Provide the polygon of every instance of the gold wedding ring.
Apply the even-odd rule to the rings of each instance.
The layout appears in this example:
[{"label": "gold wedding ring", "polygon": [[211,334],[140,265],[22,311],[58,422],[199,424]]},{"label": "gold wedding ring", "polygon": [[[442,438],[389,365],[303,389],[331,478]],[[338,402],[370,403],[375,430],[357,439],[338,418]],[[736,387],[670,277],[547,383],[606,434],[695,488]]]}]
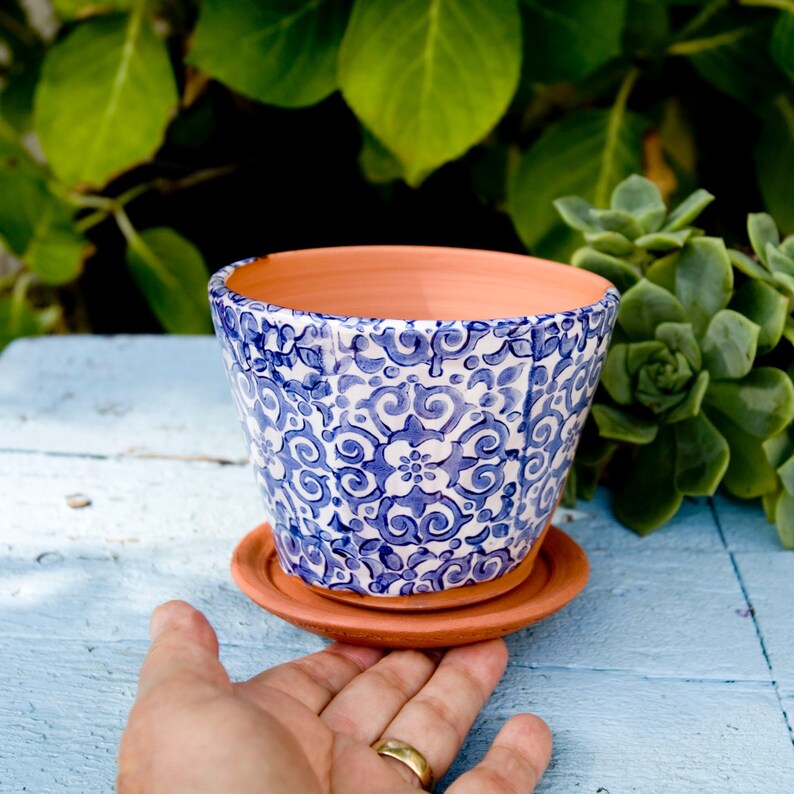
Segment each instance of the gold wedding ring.
[{"label": "gold wedding ring", "polygon": [[399,761],[409,768],[419,779],[423,789],[429,790],[433,782],[432,770],[427,760],[416,748],[405,742],[395,739],[382,739],[372,745],[372,749],[380,755],[389,757]]}]

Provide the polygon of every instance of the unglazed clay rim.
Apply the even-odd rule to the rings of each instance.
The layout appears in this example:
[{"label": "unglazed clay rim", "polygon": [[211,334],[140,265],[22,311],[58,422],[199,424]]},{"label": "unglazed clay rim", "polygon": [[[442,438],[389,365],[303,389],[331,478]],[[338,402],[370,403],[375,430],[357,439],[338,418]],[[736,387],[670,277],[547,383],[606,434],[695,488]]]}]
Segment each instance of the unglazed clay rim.
[{"label": "unglazed clay rim", "polygon": [[375,255],[379,250],[414,254],[418,256],[446,253],[452,256],[459,252],[479,253],[490,258],[526,258],[528,268],[536,261],[559,268],[567,273],[568,278],[595,277],[604,282],[604,292],[599,299],[590,303],[550,312],[508,317],[484,318],[474,317],[440,321],[446,324],[478,322],[497,328],[506,325],[524,325],[546,321],[566,313],[593,309],[619,299],[619,292],[609,281],[590,272],[556,262],[526,255],[487,250],[429,246],[343,246],[280,252],[238,260],[218,270],[209,280],[209,294],[216,299],[231,295],[234,303],[250,308],[264,309],[273,316],[285,320],[292,317],[308,317],[344,324],[356,323],[383,324],[411,328],[419,324],[435,322],[435,318],[397,318],[334,314],[294,309],[249,297],[230,288],[226,282],[236,270],[259,261],[265,263],[268,257],[296,253],[303,254],[337,252],[341,258],[346,251],[371,251]]},{"label": "unglazed clay rim", "polygon": [[[552,524],[540,550],[535,571],[521,584],[504,594],[493,599],[451,609],[416,612],[403,612],[365,608],[324,598],[300,579],[283,571],[277,561],[272,561],[275,551],[268,524],[262,524],[243,537],[235,548],[231,562],[232,577],[242,592],[261,608],[306,631],[343,642],[389,648],[435,648],[462,645],[506,635],[540,621],[561,609],[581,593],[588,581],[590,568],[586,553],[570,536]],[[528,589],[544,574],[547,578],[535,595],[520,600],[521,590]],[[276,579],[286,583],[293,594],[289,594],[278,586]],[[271,579],[267,573],[275,570],[275,578]]]}]

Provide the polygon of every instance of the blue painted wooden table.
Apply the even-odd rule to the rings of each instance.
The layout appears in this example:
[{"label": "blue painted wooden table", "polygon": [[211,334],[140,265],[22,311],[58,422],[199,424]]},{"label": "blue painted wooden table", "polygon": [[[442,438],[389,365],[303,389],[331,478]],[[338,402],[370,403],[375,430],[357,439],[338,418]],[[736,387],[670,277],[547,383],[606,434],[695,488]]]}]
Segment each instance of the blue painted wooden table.
[{"label": "blue painted wooden table", "polygon": [[[112,791],[117,742],[134,693],[138,668],[146,650],[149,613],[155,604],[173,597],[185,598],[204,611],[219,631],[224,664],[238,678],[321,647],[324,641],[264,613],[247,600],[229,579],[228,562],[236,540],[261,520],[258,494],[242,454],[243,444],[213,338],[73,337],[16,342],[0,358],[0,791]],[[759,507],[734,504],[722,498],[688,503],[671,525],[642,540],[612,520],[604,493],[557,520],[586,549],[592,564],[591,582],[579,598],[552,618],[508,638],[511,656],[507,674],[474,727],[452,772],[473,765],[509,714],[532,709],[548,722],[556,740],[553,761],[538,791],[606,793],[758,792],[788,794],[794,790],[794,553],[782,551]]]}]

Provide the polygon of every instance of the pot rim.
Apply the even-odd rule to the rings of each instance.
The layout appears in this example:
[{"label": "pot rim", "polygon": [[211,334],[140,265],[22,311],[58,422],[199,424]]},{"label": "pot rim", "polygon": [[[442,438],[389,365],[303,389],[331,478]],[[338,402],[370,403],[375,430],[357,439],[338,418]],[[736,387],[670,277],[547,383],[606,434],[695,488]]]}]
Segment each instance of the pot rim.
[{"label": "pot rim", "polygon": [[[529,255],[490,250],[442,246],[400,245],[358,245],[354,246],[331,246],[281,251],[237,260],[221,268],[211,276],[208,286],[210,300],[226,298],[239,307],[257,311],[264,311],[276,318],[291,319],[302,317],[348,326],[361,324],[411,328],[424,325],[445,326],[480,324],[496,328],[506,325],[533,325],[553,318],[574,316],[605,308],[611,303],[620,301],[620,294],[615,286],[600,275],[569,265]],[[320,254],[352,252],[360,253],[369,252],[376,254],[383,251],[411,253],[416,255],[465,253],[485,255],[490,258],[506,260],[524,260],[527,265],[541,264],[545,267],[563,268],[571,279],[585,278],[595,284],[602,283],[604,290],[599,300],[570,308],[535,314],[460,319],[406,318],[338,314],[298,309],[250,297],[229,287],[227,281],[239,269],[258,261],[264,262],[270,257],[298,254]]]}]

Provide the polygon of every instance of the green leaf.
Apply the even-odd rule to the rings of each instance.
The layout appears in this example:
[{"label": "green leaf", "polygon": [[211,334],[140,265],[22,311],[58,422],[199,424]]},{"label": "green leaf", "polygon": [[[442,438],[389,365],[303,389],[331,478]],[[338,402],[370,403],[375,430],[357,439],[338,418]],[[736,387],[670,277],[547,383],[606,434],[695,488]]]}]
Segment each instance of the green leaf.
[{"label": "green leaf", "polygon": [[749,280],[735,293],[730,306],[761,328],[758,337],[757,351],[758,355],[763,355],[773,349],[778,343],[782,335],[788,312],[788,300],[773,287],[763,281]]},{"label": "green leaf", "polygon": [[611,191],[620,180],[642,168],[641,142],[646,123],[642,118],[628,112],[614,115],[609,111],[593,110],[573,115],[552,126],[524,153],[515,170],[509,186],[508,200],[511,218],[522,241],[535,254],[565,262],[576,244],[576,235],[562,225],[551,203],[559,196],[580,195],[590,202],[595,198],[597,190]]},{"label": "green leaf", "polygon": [[785,294],[790,297],[794,297],[794,277],[786,273],[776,272],[771,274],[772,282],[775,285]]},{"label": "green leaf", "polygon": [[636,457],[622,474],[613,502],[614,510],[618,519],[637,533],[643,535],[650,533],[674,516],[681,504],[683,496],[675,487],[675,465],[676,451],[674,429],[661,426],[654,442],[640,447]]},{"label": "green leaf", "polygon": [[161,144],[166,126],[177,105],[176,86],[166,47],[143,14],[143,3],[139,2],[131,15],[112,15],[95,17],[81,23],[47,52],[35,98],[35,128],[53,171],[67,184],[103,185],[112,177],[150,157]]},{"label": "green leaf", "polygon": [[602,228],[595,220],[592,214],[593,207],[590,202],[577,196],[564,196],[553,201],[553,205],[564,222],[572,228],[582,232],[597,233],[602,233]]},{"label": "green leaf", "polygon": [[783,12],[779,15],[773,31],[771,42],[771,55],[790,80],[794,81],[794,8],[787,12]]},{"label": "green leaf", "polygon": [[769,266],[773,273],[784,273],[790,276],[794,277],[794,258],[787,256],[783,253],[771,243],[767,243],[766,249],[767,261]]},{"label": "green leaf", "polygon": [[715,197],[707,191],[702,189],[698,189],[683,201],[668,215],[667,220],[661,231],[672,232],[681,230],[685,227],[693,220],[713,201]]},{"label": "green leaf", "polygon": [[41,60],[43,56],[37,55],[15,69],[11,78],[0,94],[0,117],[4,119],[20,134],[24,134],[30,131],[32,126],[33,103],[35,90],[40,76]]},{"label": "green leaf", "polygon": [[626,0],[590,0],[585,5],[578,0],[524,0],[524,68],[528,78],[534,82],[549,83],[572,81],[584,76],[620,53],[620,41],[626,10]]},{"label": "green leaf", "polygon": [[635,249],[634,244],[623,235],[617,232],[611,231],[604,231],[595,233],[587,233],[584,235],[587,243],[598,251],[619,257],[631,254]]},{"label": "green leaf", "polygon": [[104,13],[115,10],[129,10],[134,4],[136,0],[52,0],[53,7],[58,16],[62,19],[73,19],[97,13]]},{"label": "green leaf", "polygon": [[706,403],[726,416],[746,432],[759,438],[766,439],[778,433],[794,419],[794,387],[788,376],[782,371],[773,367],[761,367],[753,370],[740,381],[712,381],[705,397]]},{"label": "green leaf", "polygon": [[633,399],[632,379],[628,370],[627,357],[629,345],[623,344],[613,344],[609,350],[601,374],[601,383],[615,402],[622,405],[628,405],[632,403]]},{"label": "green leaf", "polygon": [[728,256],[732,265],[749,277],[754,279],[769,280],[770,274],[766,267],[758,263],[750,257],[740,251],[733,249],[728,249]]},{"label": "green leaf", "polygon": [[778,230],[774,221],[770,215],[766,213],[750,213],[748,216],[747,225],[748,235],[752,246],[755,252],[763,264],[769,267],[769,263],[767,253],[767,247],[770,243],[776,248],[780,241]]},{"label": "green leaf", "polygon": [[631,213],[622,210],[606,209],[595,209],[591,212],[601,228],[608,231],[614,231],[632,240],[642,235],[644,230]]},{"label": "green leaf", "polygon": [[666,214],[666,207],[658,187],[648,179],[637,174],[633,174],[618,184],[612,192],[610,205],[613,210],[623,210],[632,214],[646,234],[658,231],[661,226]]},{"label": "green leaf", "polygon": [[789,459],[776,469],[777,473],[784,487],[789,493],[794,495],[794,456],[787,458]]},{"label": "green leaf", "polygon": [[284,107],[300,107],[315,104],[337,89],[336,67],[340,46],[350,12],[350,0],[280,0],[274,3],[255,0],[204,0],[200,7],[200,12],[188,61],[238,92],[261,102]]},{"label": "green leaf", "polygon": [[571,264],[578,267],[600,275],[613,283],[618,290],[623,293],[639,281],[640,277],[636,269],[621,259],[588,247],[583,247],[575,251],[571,259]]},{"label": "green leaf", "polygon": [[629,0],[627,11],[627,18],[622,34],[622,48],[625,54],[640,55],[650,55],[663,49],[670,35],[669,13],[664,4],[653,0]]},{"label": "green leaf", "polygon": [[683,323],[686,318],[684,310],[677,298],[666,290],[647,280],[643,279],[623,294],[619,309],[618,319],[620,324],[633,340],[654,339],[656,326],[664,322],[672,322]]},{"label": "green leaf", "polygon": [[674,407],[667,415],[664,420],[669,424],[676,423],[701,414],[701,406],[710,382],[709,371],[703,370],[698,375],[694,383],[683,400]]},{"label": "green leaf", "polygon": [[782,545],[787,549],[794,549],[794,496],[786,492],[782,492],[777,502],[775,513],[775,523]]},{"label": "green leaf", "polygon": [[785,431],[768,439],[761,444],[765,455],[770,465],[776,469],[783,465],[794,453],[794,446],[788,432]]},{"label": "green leaf", "polygon": [[373,135],[363,128],[362,133],[362,147],[359,154],[359,165],[367,181],[374,184],[384,184],[401,178],[403,173],[401,164]]},{"label": "green leaf", "polygon": [[704,367],[708,370],[713,379],[731,378],[736,379],[744,377],[750,370],[756,355],[759,326],[737,312],[729,309],[725,309],[718,312],[712,317],[702,341],[701,346]]},{"label": "green leaf", "polygon": [[627,345],[627,355],[626,364],[628,371],[631,375],[636,375],[639,370],[651,359],[661,353],[669,354],[664,343],[657,341],[644,341]]},{"label": "green leaf", "polygon": [[695,371],[700,370],[702,363],[700,347],[695,338],[691,324],[674,322],[662,322],[655,329],[655,338],[674,351],[681,352]]},{"label": "green leaf", "polygon": [[74,210],[50,191],[44,170],[32,160],[25,150],[0,137],[0,235],[9,249],[46,283],[55,285],[69,282],[80,273],[87,250],[87,241],[73,229]]},{"label": "green leaf", "polygon": [[684,494],[692,496],[710,496],[714,494],[728,467],[730,456],[728,442],[703,413],[675,424],[676,441],[675,484],[677,489]]},{"label": "green leaf", "polygon": [[0,351],[16,338],[41,335],[44,331],[35,311],[26,298],[9,297],[0,298]]},{"label": "green leaf", "polygon": [[409,0],[397,4],[389,0],[356,0],[340,51],[339,82],[346,101],[360,119],[403,164],[408,184],[417,185],[428,172],[459,156],[484,137],[503,115],[516,89],[520,72],[521,50],[521,25],[516,0]]},{"label": "green leaf", "polygon": [[691,236],[692,232],[689,228],[675,232],[655,232],[638,237],[633,243],[638,247],[653,251],[670,251],[681,248]]},{"label": "green leaf", "polygon": [[676,266],[676,294],[686,314],[687,320],[692,323],[696,336],[700,336],[704,331],[711,317],[729,304],[733,285],[733,273],[723,241],[719,238],[699,237],[688,241],[678,255]]},{"label": "green leaf", "polygon": [[789,235],[779,244],[778,250],[783,254],[790,258],[794,259],[794,235]]},{"label": "green leaf", "polygon": [[652,442],[657,434],[658,426],[656,422],[622,409],[601,404],[595,404],[592,408],[592,413],[600,434],[602,437],[618,441],[640,445]]},{"label": "green leaf", "polygon": [[653,283],[673,293],[675,292],[675,277],[677,258],[677,252],[665,256],[653,262],[646,272],[646,278]]},{"label": "green leaf", "polygon": [[730,450],[730,461],[722,482],[729,492],[738,497],[748,499],[757,497],[777,489],[777,477],[764,452],[761,439],[746,432],[719,412],[709,411],[709,418],[728,442]]},{"label": "green leaf", "polygon": [[754,154],[758,184],[766,207],[774,216],[782,228],[789,230],[794,229],[794,203],[791,199],[791,186],[794,182],[794,107],[788,97],[781,95],[764,117],[762,131],[754,150]]},{"label": "green leaf", "polygon": [[200,252],[187,240],[170,228],[158,227],[143,231],[127,249],[126,260],[132,276],[165,330],[171,333],[188,334],[210,332],[211,326],[206,291],[208,273]]}]

